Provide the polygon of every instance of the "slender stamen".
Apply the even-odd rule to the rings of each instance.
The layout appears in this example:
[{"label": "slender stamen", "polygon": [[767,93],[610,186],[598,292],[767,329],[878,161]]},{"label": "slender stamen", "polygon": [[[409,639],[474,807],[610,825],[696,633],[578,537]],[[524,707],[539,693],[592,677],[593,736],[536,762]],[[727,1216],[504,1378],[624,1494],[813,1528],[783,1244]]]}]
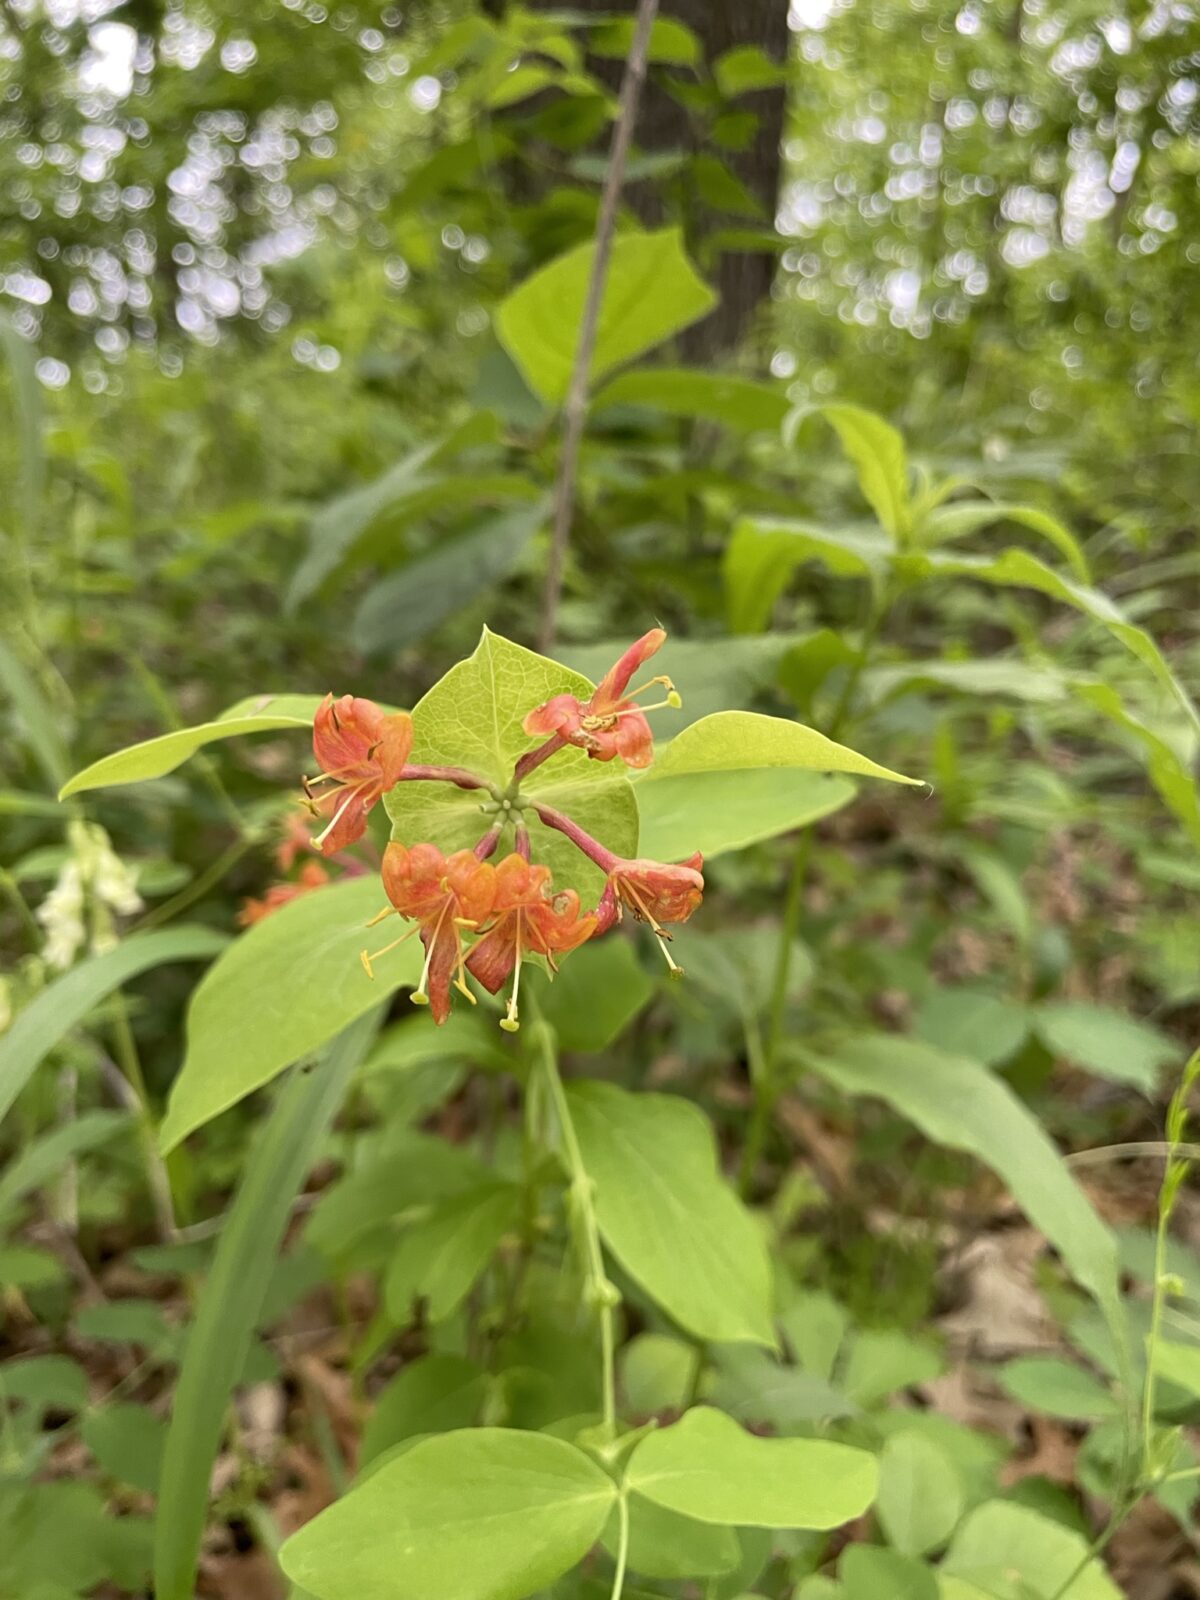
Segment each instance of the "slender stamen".
[{"label": "slender stamen", "polygon": [[320,846],[333,830],[339,820],[357,793],[357,789],[350,789],[347,793],[345,798],[334,812],[328,824],[313,840],[314,845]]},{"label": "slender stamen", "polygon": [[506,1015],[500,1022],[501,1029],[507,1032],[518,1032],[520,1027],[518,1011],[519,990],[522,966],[522,913],[519,909],[516,914],[516,949],[513,986],[508,1003]]},{"label": "slender stamen", "polygon": [[649,925],[656,938],[673,977],[683,977],[684,971],[675,961],[668,947],[673,937],[658,922],[649,911],[644,902],[627,879],[621,879],[620,892],[628,895],[633,902],[636,914]]},{"label": "slender stamen", "polygon": [[450,899],[448,896],[442,906],[432,933],[427,943],[425,960],[419,984],[410,996],[411,1003],[422,1006],[430,1004],[427,987],[430,970],[442,924],[450,904]]},{"label": "slender stamen", "polygon": [[680,709],[682,705],[682,697],[673,689],[670,694],[663,700],[646,705],[634,705],[611,714],[616,719],[636,714],[641,714],[663,708]]},{"label": "slender stamen", "polygon": [[642,693],[646,692],[654,686],[661,685],[670,693],[675,693],[675,686],[668,675],[658,675],[649,679],[637,688],[626,692],[625,698],[635,698]]},{"label": "slender stamen", "polygon": [[369,928],[373,927],[385,920],[391,915],[396,914],[395,908],[389,905],[378,913],[363,926]]},{"label": "slender stamen", "polygon": [[[360,953],[360,960],[368,978],[374,980],[373,962],[405,942],[420,930],[416,925],[379,950],[369,953],[364,949]],[[381,918],[376,918],[366,926],[373,926]]]}]

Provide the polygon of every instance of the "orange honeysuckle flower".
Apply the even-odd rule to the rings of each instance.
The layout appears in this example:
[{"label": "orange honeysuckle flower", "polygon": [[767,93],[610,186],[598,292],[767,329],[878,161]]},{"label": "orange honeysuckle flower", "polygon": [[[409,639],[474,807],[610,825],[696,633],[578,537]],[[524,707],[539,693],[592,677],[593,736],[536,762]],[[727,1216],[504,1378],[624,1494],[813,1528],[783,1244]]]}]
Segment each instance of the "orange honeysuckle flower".
[{"label": "orange honeysuckle flower", "polygon": [[248,927],[262,920],[296,898],[320,888],[329,882],[329,874],[319,861],[308,861],[303,864],[297,881],[272,884],[260,899],[246,898],[237,917],[238,926]]},{"label": "orange honeysuckle flower", "polygon": [[627,650],[603,678],[586,704],[571,694],[559,694],[527,714],[523,723],[525,733],[556,738],[584,749],[592,760],[609,761],[618,756],[631,768],[645,768],[653,759],[653,736],[644,711],[658,707],[638,707],[634,697],[656,683],[665,686],[668,698],[657,704],[677,707],[682,703],[669,679],[660,675],[638,689],[626,693],[633,674],[662,647],[667,634],[659,628],[652,629]]},{"label": "orange honeysuckle flower", "polygon": [[467,969],[494,995],[512,973],[515,977],[506,1016],[499,1025],[509,1032],[519,1028],[518,1005],[522,958],[529,954],[543,955],[554,970],[556,955],[568,953],[588,939],[598,926],[595,915],[580,916],[580,899],[574,891],[549,894],[550,868],[532,864],[519,853],[512,853],[495,867],[495,892],[490,923],[467,960]]},{"label": "orange honeysuckle flower", "polygon": [[[386,848],[382,868],[383,887],[395,911],[418,925],[385,949],[390,949],[417,931],[427,952],[420,983],[411,998],[415,1004],[430,1004],[435,1021],[442,1024],[449,1015],[451,982],[474,1004],[475,1000],[464,981],[463,930],[476,930],[491,912],[496,888],[496,869],[466,849],[446,857],[431,843],[420,843],[410,848],[396,841]],[[363,952],[363,963],[370,976],[372,957]]]},{"label": "orange honeysuckle flower", "polygon": [[[313,842],[329,857],[358,840],[365,832],[367,814],[383,794],[397,784],[410,752],[413,738],[411,717],[405,712],[386,714],[372,700],[346,695],[335,701],[331,693],[321,704],[314,719],[313,749],[323,775],[304,787],[316,806],[332,813],[326,827]],[[336,786],[322,796],[314,796],[311,790],[327,781]]]},{"label": "orange honeysuckle flower", "polygon": [[608,886],[598,912],[601,929],[605,928],[620,917],[623,906],[628,907],[637,920],[646,922],[655,934],[672,973],[678,975],[681,971],[667,947],[673,936],[660,925],[665,922],[685,923],[700,904],[704,889],[702,872],[703,856],[698,852],[685,863],[672,865],[648,859],[618,860],[610,869]]}]

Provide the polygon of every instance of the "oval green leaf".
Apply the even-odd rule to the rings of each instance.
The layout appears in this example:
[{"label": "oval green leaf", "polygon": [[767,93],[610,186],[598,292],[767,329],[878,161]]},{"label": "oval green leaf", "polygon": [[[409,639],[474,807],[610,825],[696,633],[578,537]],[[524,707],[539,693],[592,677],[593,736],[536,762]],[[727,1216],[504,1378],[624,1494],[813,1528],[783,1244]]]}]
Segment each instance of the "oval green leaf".
[{"label": "oval green leaf", "polygon": [[867,1452],[840,1444],[814,1439],[765,1439],[747,1433],[722,1412],[703,1406],[690,1410],[679,1422],[644,1439],[633,1452],[627,1470],[628,1487],[652,1501],[697,1520],[733,1526],[824,1529],[837,1527],[862,1514],[873,1501],[877,1480],[876,1460]]},{"label": "oval green leaf", "polygon": [[544,1588],[583,1559],[603,1529],[616,1496],[615,1483],[579,1449],[552,1436],[485,1427],[428,1438],[385,1465],[287,1541],[279,1554],[283,1570],[296,1585],[319,1600],[395,1600],[396,1595],[437,1596],[439,1600],[517,1600]]}]

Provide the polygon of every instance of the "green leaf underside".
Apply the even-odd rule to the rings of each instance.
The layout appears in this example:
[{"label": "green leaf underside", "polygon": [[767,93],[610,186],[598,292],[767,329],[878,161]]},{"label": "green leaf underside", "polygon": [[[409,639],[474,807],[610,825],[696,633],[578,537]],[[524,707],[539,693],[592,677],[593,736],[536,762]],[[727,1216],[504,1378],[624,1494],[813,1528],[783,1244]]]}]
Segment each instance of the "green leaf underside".
[{"label": "green leaf underside", "polygon": [[[466,767],[505,788],[518,758],[544,741],[527,736],[520,725],[528,712],[558,693],[568,693],[587,701],[595,685],[574,672],[485,629],[474,655],[452,668],[414,707],[413,763]],[[522,785],[522,792],[566,813],[620,856],[636,857],[638,846],[637,801],[620,763],[592,762],[583,751],[567,746],[535,771]],[[479,812],[487,792],[461,790],[444,783],[405,781],[384,797],[396,839],[410,845],[427,840],[446,852],[475,847],[493,819]],[[604,888],[604,874],[559,833],[546,828],[528,811],[534,858],[552,867],[555,889],[576,888],[587,906],[593,904]],[[500,854],[512,849],[511,831],[501,841]]]},{"label": "green leaf underside", "polygon": [[146,970],[169,962],[205,959],[218,954],[229,943],[225,936],[208,928],[187,925],[129,937],[109,952],[89,958],[44,989],[20,1014],[0,1042],[0,1119],[4,1116],[42,1059],[108,994]]},{"label": "green leaf underside", "polygon": [[641,821],[640,852],[651,859],[670,862],[684,860],[698,850],[707,860],[812,823],[846,806],[857,793],[854,783],[840,776],[763,768],[745,771],[680,774],[634,784]]},{"label": "green leaf underside", "polygon": [[965,1508],[965,1492],[951,1459],[933,1441],[914,1431],[901,1431],[887,1438],[880,1456],[880,1478],[876,1512],[888,1540],[902,1555],[919,1556],[945,1543]]},{"label": "green leaf underside", "polygon": [[579,1562],[601,1534],[617,1494],[614,1482],[579,1449],[547,1435],[484,1427],[428,1438],[383,1466],[285,1543],[279,1557],[286,1576],[318,1600],[393,1600],[398,1595],[437,1596],[439,1600],[518,1600],[543,1588]]},{"label": "green leaf underside", "polygon": [[626,1474],[630,1488],[661,1505],[701,1521],[734,1526],[828,1529],[840,1526],[865,1512],[874,1497],[877,1480],[876,1460],[865,1451],[818,1439],[763,1439],[745,1432],[730,1418],[709,1406],[691,1409],[679,1422],[647,1437],[633,1451]]},{"label": "green leaf underside", "polygon": [[1001,1079],[968,1058],[952,1056],[916,1040],[882,1035],[865,1035],[845,1039],[829,1050],[799,1049],[801,1059],[846,1093],[872,1095],[884,1099],[936,1143],[973,1154],[998,1174],[1031,1220],[1057,1248],[1074,1276],[1111,1312],[1117,1302],[1117,1256],[1115,1240],[1090,1207],[1043,1128]]},{"label": "green leaf underside", "polygon": [[[629,1569],[648,1578],[670,1581],[693,1577],[713,1577],[733,1572],[742,1557],[739,1542],[733,1529],[684,1517],[637,1494],[629,1496]],[[603,1544],[610,1554],[616,1554],[619,1533],[618,1516],[614,1508],[603,1538]]]},{"label": "green leaf underside", "polygon": [[242,702],[212,721],[162,735],[101,758],[71,778],[61,791],[60,798],[103,787],[147,781],[162,776],[176,769],[204,746],[223,739],[262,732],[286,730],[310,730],[321,696],[264,695]]},{"label": "green leaf underside", "polygon": [[918,785],[922,781],[895,772],[797,722],[753,712],[733,710],[715,713],[693,724],[661,750],[654,765],[640,781],[643,786],[675,775],[714,772],[737,772],[765,768],[782,768],[825,773],[843,773],[872,777],[908,785]]},{"label": "green leaf underside", "polygon": [[290,902],[240,936],[206,974],[193,995],[187,1018],[187,1047],[183,1066],[173,1086],[159,1140],[167,1152],[191,1132],[294,1063],[315,1051],[349,1023],[383,1001],[399,986],[417,984],[424,955],[414,938],[377,962],[375,981],[368,978],[360,962],[360,950],[384,945],[400,931],[398,921],[368,931],[365,925],[386,903],[377,878],[371,874],[338,882]]},{"label": "green leaf underside", "polygon": [[[655,346],[708,312],[715,303],[715,295],[696,274],[683,249],[681,231],[667,228],[658,232],[623,232],[614,239],[590,368],[593,381]],[[565,399],[576,356],[578,335],[595,253],[595,244],[587,242],[567,252],[533,273],[504,300],[496,312],[496,327],[499,338],[539,398],[553,405]]]},{"label": "green leaf underside", "polygon": [[224,1430],[229,1395],[244,1365],[294,1200],[375,1030],[375,1019],[363,1017],[347,1030],[310,1074],[295,1073],[284,1088],[249,1157],[236,1198],[222,1228],[216,1253],[199,1301],[173,1401],[160,1484],[156,1533],[154,1594],[161,1600],[189,1600],[195,1591],[196,1562],[207,1515],[211,1470]]},{"label": "green leaf underside", "polygon": [[603,1238],[627,1272],[684,1328],[697,1337],[718,1342],[748,1341],[774,1347],[775,1339],[771,1316],[771,1268],[761,1230],[719,1174],[712,1128],[697,1107],[676,1096],[631,1093],[608,1083],[576,1082],[568,1088],[571,1111],[586,1168],[595,1185],[596,1214]]}]

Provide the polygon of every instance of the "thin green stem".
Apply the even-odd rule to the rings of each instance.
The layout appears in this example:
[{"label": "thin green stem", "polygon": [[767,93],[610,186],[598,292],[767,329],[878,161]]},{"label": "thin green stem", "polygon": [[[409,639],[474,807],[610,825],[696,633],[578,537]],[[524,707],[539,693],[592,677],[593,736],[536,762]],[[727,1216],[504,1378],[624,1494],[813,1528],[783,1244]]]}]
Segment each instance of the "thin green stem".
[{"label": "thin green stem", "polygon": [[621,1600],[626,1572],[629,1542],[629,1515],[627,1495],[623,1487],[617,1500],[618,1526],[618,1540],[615,1571],[610,1600]]},{"label": "thin green stem", "polygon": [[0,887],[13,906],[35,950],[41,946],[42,934],[16,880],[8,870],[0,867]]},{"label": "thin green stem", "polygon": [[257,841],[254,835],[244,834],[237,839],[200,874],[175,895],[152,910],[132,928],[130,932],[143,932],[162,925],[201,899],[253,848]]},{"label": "thin green stem", "polygon": [[596,1309],[601,1341],[602,1377],[602,1409],[604,1430],[611,1439],[616,1430],[615,1379],[615,1311],[620,1295],[607,1276],[594,1203],[593,1183],[587,1172],[559,1070],[553,1030],[540,1018],[534,1025],[539,1062],[559,1126],[562,1142],[562,1152],[570,1179],[569,1198],[577,1225],[576,1233],[584,1271],[584,1292],[587,1303]]},{"label": "thin green stem", "polygon": [[136,1117],[145,1161],[147,1181],[161,1238],[167,1242],[176,1237],[176,1223],[173,1198],[167,1168],[158,1147],[155,1125],[147,1087],[124,995],[118,988],[112,996],[114,1009],[113,1034],[114,1053],[130,1092],[130,1098]]}]

